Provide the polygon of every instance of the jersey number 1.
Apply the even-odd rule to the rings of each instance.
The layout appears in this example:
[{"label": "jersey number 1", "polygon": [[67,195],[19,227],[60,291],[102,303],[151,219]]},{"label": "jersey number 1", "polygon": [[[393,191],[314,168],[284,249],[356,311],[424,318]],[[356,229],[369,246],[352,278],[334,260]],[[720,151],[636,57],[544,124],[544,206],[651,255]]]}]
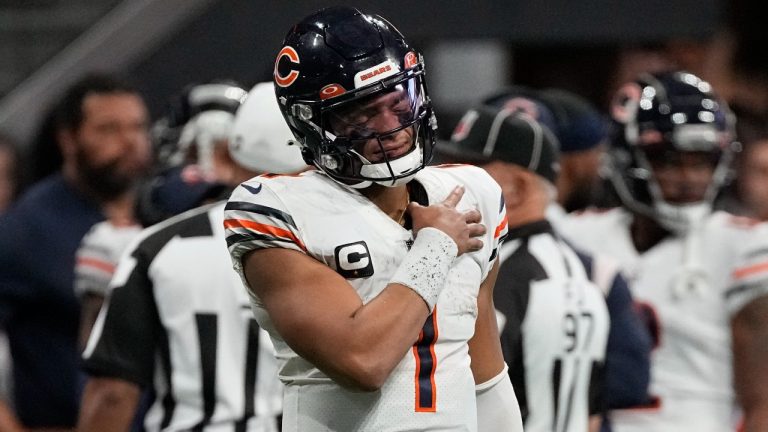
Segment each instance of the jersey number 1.
[{"label": "jersey number 1", "polygon": [[434,348],[438,337],[437,314],[437,309],[435,309],[432,314],[428,317],[421,331],[418,339],[412,348],[416,366],[415,373],[415,412],[436,412],[436,388],[434,378],[435,371],[437,366],[437,360]]}]

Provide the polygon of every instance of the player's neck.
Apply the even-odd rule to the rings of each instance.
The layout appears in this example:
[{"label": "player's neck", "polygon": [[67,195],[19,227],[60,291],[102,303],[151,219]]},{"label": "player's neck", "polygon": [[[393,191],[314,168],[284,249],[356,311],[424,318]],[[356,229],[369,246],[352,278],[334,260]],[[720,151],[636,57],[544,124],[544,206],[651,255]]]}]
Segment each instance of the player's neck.
[{"label": "player's neck", "polygon": [[118,226],[127,226],[136,223],[134,211],[135,194],[133,191],[129,191],[121,195],[121,196],[110,201],[102,204],[102,209],[107,219],[115,225]]},{"label": "player's neck", "polygon": [[655,246],[671,234],[669,231],[664,228],[654,220],[644,215],[635,214],[630,227],[631,236],[635,247],[639,253],[643,253]]},{"label": "player's neck", "polygon": [[392,187],[387,187],[375,184],[365,189],[361,190],[361,193],[378,207],[383,212],[397,222],[402,223],[404,213],[409,201],[407,185]]}]

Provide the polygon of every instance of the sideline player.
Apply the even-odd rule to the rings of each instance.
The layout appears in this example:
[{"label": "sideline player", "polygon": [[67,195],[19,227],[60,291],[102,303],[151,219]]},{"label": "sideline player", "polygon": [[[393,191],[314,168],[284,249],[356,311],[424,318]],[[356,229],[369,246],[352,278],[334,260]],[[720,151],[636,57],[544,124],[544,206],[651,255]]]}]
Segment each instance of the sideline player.
[{"label": "sideline player", "polygon": [[273,338],[279,358],[285,361],[280,373],[285,386],[283,431],[521,430],[519,412],[508,409],[517,405],[500,348],[491,292],[496,278],[496,248],[507,227],[499,186],[483,171],[476,167],[424,168],[431,156],[436,125],[425,83],[423,61],[396,29],[380,16],[364,14],[350,7],[334,7],[312,14],[291,28],[276,59],[274,78],[280,107],[302,150],[305,160],[318,168],[298,176],[261,176],[238,187],[227,205],[225,220],[231,255],[249,288],[257,319]]},{"label": "sideline player", "polygon": [[566,219],[560,228],[578,245],[593,252],[608,254],[620,260],[630,278],[635,297],[646,304],[650,316],[654,317],[657,345],[653,353],[651,392],[657,396],[655,404],[640,410],[616,411],[613,416],[615,431],[733,431],[733,409],[736,395],[745,410],[745,431],[768,431],[768,360],[765,349],[768,333],[768,232],[763,224],[722,212],[711,212],[711,203],[726,178],[733,144],[733,118],[726,104],[713,93],[709,84],[684,70],[657,74],[644,74],[620,89],[611,108],[617,131],[611,143],[612,182],[624,206],[604,212],[589,212]]}]

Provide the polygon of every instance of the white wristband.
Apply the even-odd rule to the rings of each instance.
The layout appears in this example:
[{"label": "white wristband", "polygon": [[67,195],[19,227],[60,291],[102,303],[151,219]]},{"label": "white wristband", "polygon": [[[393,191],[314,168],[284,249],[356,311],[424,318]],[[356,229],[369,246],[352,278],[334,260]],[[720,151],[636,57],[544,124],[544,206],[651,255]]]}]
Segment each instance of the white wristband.
[{"label": "white wristband", "polygon": [[494,432],[499,431],[522,432],[523,428],[521,410],[508,374],[508,368],[505,363],[503,370],[493,378],[486,382],[476,385],[476,396],[478,427],[477,432]]},{"label": "white wristband", "polygon": [[390,282],[407,286],[420,295],[428,305],[430,311],[432,311],[445,284],[445,280],[452,264],[458,253],[458,246],[451,237],[436,228],[426,227],[419,231],[410,250],[401,263]]}]

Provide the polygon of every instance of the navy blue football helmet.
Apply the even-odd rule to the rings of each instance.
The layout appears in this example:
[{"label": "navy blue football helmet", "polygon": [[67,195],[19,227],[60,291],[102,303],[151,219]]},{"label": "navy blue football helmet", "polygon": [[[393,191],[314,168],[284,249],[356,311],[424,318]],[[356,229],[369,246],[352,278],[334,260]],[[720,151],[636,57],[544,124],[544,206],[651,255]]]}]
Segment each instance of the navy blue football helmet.
[{"label": "navy blue football helmet", "polygon": [[[312,14],[291,28],[276,59],[274,70],[274,80],[279,107],[301,148],[306,162],[317,167],[332,178],[351,187],[364,188],[374,183],[391,186],[405,183],[429,162],[435,142],[436,122],[427,90],[423,59],[405,40],[402,34],[381,16],[365,14],[351,7],[331,7]],[[402,140],[404,133],[410,137],[408,145],[394,152],[392,140]],[[387,122],[374,127],[377,119],[385,117]],[[377,158],[364,157],[363,147],[369,154],[376,154]]]},{"label": "navy blue football helmet", "polygon": [[[613,132],[609,154],[610,178],[618,195],[627,208],[653,218],[663,226],[674,232],[684,232],[694,222],[711,212],[711,205],[718,191],[728,181],[733,149],[737,148],[735,141],[735,118],[724,101],[714,94],[709,83],[690,73],[681,71],[652,74],[643,74],[634,81],[627,84],[618,91],[612,103]],[[712,179],[701,201],[683,204],[667,202],[663,197],[650,161],[672,157],[679,152],[692,152],[710,155],[714,169]]]}]

